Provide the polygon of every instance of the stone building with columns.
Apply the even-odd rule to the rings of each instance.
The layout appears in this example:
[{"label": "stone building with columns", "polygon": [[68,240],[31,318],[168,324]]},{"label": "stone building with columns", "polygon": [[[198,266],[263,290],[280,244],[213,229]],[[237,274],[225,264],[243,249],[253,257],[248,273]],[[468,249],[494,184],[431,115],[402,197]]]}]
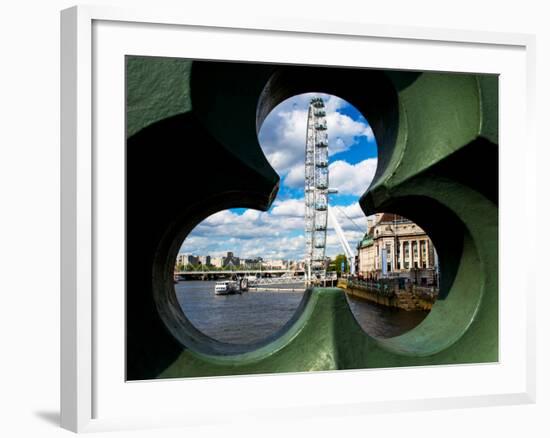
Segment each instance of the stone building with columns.
[{"label": "stone building with columns", "polygon": [[437,255],[430,239],[423,229],[410,220],[396,214],[384,213],[375,214],[374,220],[369,220],[367,233],[358,245],[357,270],[359,277],[374,280],[382,278],[403,278],[420,285],[434,285],[437,281],[436,275],[437,271]]}]

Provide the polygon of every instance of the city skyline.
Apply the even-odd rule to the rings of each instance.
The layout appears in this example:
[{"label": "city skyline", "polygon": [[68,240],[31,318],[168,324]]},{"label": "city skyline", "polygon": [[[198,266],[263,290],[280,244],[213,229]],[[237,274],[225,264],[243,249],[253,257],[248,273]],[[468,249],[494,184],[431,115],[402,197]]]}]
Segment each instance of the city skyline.
[{"label": "city skyline", "polygon": [[[355,247],[366,231],[367,218],[359,206],[358,199],[366,191],[375,173],[377,161],[377,147],[371,127],[359,112],[347,102],[335,96],[309,93],[293,97],[281,103],[268,115],[259,133],[259,141],[267,159],[281,178],[279,193],[269,210],[265,212],[249,209],[231,209],[218,212],[205,219],[188,236],[180,249],[180,253],[199,253],[219,257],[231,250],[245,258],[259,257],[274,259],[289,259],[300,260],[304,258],[305,245],[304,230],[304,154],[308,104],[313,96],[323,97],[327,110],[327,120],[329,139],[329,160],[330,186],[338,189],[338,194],[331,195],[330,204],[351,246]],[[332,257],[343,251],[329,222],[326,255]]]},{"label": "city skyline", "polygon": [[175,267],[181,270],[190,267],[195,269],[199,267],[217,268],[234,267],[238,267],[248,269],[257,269],[262,267],[275,268],[294,268],[303,269],[304,264],[304,260],[284,259],[264,259],[260,257],[251,259],[235,256],[228,257],[224,256],[220,257],[212,257],[208,255],[199,255],[183,254],[179,253],[176,259]]},{"label": "city skyline", "polygon": [[223,255],[217,255],[194,253],[186,253],[178,252],[176,259],[176,265],[181,264],[187,264],[180,261],[188,260],[190,264],[209,264],[214,267],[216,263],[210,263],[211,260],[220,260],[228,257],[236,259],[246,263],[255,263],[286,262],[303,263],[305,259],[279,258],[272,259],[259,256],[250,258],[241,256],[233,251],[228,251]]}]

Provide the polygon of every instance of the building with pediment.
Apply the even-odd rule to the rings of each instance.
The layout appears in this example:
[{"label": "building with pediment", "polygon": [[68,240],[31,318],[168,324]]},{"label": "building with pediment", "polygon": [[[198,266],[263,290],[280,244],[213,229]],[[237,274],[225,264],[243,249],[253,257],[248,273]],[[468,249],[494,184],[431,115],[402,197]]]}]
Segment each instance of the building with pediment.
[{"label": "building with pediment", "polygon": [[424,230],[412,221],[397,214],[385,213],[378,213],[373,220],[368,221],[368,230],[363,239],[358,243],[357,272],[359,277],[369,280],[375,280],[383,278],[402,278],[415,284],[430,286],[437,283],[438,262],[437,255],[433,243]]}]

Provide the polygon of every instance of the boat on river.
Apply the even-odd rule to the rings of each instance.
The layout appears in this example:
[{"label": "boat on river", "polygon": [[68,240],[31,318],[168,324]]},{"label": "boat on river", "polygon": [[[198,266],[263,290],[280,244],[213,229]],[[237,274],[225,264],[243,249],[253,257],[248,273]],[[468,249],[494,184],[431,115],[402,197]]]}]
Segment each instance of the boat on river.
[{"label": "boat on river", "polygon": [[241,293],[238,282],[234,281],[227,280],[225,281],[216,282],[215,287],[215,294],[218,295],[226,295],[238,293]]},{"label": "boat on river", "polygon": [[248,285],[249,283],[247,278],[239,278],[236,280],[228,280],[224,281],[216,282],[215,287],[215,295],[226,295],[240,293],[248,291]]}]

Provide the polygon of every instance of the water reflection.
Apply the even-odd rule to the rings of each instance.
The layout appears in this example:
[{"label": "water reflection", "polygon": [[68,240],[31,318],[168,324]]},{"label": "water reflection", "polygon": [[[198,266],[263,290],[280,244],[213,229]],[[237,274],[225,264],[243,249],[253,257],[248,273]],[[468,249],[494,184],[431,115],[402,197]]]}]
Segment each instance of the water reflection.
[{"label": "water reflection", "polygon": [[[234,344],[251,344],[267,338],[279,330],[291,319],[303,296],[303,292],[247,292],[235,295],[214,295],[214,281],[184,281],[175,285],[176,296],[186,316],[195,327],[205,334],[219,341]],[[393,337],[403,333],[418,325],[427,315],[428,311],[410,311],[382,306],[363,300],[348,298],[351,310],[361,327],[372,336],[383,338]]]},{"label": "water reflection", "polygon": [[374,337],[381,338],[388,338],[400,335],[416,327],[429,313],[429,311],[420,310],[408,311],[399,308],[389,307],[364,300],[353,298],[348,296],[348,302],[356,320],[365,332]]}]

